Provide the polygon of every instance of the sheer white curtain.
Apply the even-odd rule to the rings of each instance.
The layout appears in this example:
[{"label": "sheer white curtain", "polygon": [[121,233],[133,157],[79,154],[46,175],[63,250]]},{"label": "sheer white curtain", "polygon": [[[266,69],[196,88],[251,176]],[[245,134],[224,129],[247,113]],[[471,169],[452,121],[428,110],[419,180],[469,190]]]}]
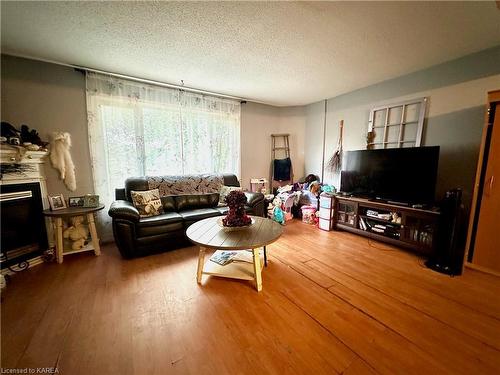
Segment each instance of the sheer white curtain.
[{"label": "sheer white curtain", "polygon": [[[114,199],[114,188],[123,187],[126,177],[148,175],[177,175],[199,173],[233,173],[239,176],[240,170],[240,102],[121,79],[110,76],[88,72],[86,79],[87,107],[89,139],[95,193],[99,195],[101,202],[108,206]],[[110,236],[110,220],[105,212],[100,217],[104,239]]]}]

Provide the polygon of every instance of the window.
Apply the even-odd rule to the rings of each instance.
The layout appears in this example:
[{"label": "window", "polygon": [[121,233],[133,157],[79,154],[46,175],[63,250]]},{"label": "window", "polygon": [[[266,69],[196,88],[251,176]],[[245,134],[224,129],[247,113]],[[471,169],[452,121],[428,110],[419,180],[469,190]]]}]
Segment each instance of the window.
[{"label": "window", "polygon": [[93,73],[87,73],[87,107],[90,145],[95,193],[99,194],[103,203],[110,203],[114,197],[114,188],[123,187],[126,177],[148,175],[178,175],[204,173],[233,173],[239,176],[240,168],[240,102],[222,99],[163,87],[144,84]]}]

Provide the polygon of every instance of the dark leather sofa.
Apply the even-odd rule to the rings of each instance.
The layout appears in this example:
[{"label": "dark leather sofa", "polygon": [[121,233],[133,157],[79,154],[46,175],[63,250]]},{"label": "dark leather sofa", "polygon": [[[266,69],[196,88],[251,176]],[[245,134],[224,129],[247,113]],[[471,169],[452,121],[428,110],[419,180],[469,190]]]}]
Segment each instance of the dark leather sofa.
[{"label": "dark leather sofa", "polygon": [[[113,235],[117,246],[122,256],[128,258],[143,256],[189,245],[189,242],[185,236],[186,228],[195,222],[207,218],[227,214],[228,207],[218,207],[219,193],[194,195],[178,195],[162,197],[162,202],[165,213],[157,216],[141,218],[138,211],[132,204],[131,191],[144,191],[149,189],[146,176],[126,179],[124,188],[116,189],[116,200],[111,205],[108,213],[112,218]],[[245,208],[250,215],[263,216],[265,211],[263,194],[245,192],[248,201]],[[231,174],[223,175],[225,186],[240,186],[237,177]]]}]

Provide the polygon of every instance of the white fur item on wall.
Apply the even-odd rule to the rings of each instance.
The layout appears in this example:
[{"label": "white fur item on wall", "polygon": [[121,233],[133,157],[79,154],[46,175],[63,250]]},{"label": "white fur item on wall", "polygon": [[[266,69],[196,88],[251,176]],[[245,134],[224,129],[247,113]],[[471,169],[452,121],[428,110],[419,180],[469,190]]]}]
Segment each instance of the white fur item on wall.
[{"label": "white fur item on wall", "polygon": [[67,188],[71,191],[75,191],[76,187],[75,166],[74,166],[70,152],[71,144],[71,137],[69,133],[65,132],[52,132],[51,139],[50,160],[53,167],[59,171],[60,177],[64,182]]}]

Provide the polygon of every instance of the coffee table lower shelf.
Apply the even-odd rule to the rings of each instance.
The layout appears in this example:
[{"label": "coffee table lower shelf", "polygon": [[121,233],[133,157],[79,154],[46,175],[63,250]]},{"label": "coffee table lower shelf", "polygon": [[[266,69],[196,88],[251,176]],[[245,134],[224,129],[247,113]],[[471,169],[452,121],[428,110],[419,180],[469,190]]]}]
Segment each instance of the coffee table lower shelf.
[{"label": "coffee table lower shelf", "polygon": [[[234,261],[230,263],[223,266],[213,262],[209,259],[206,261],[203,267],[202,274],[220,277],[231,278],[245,280],[255,280],[254,269],[252,258],[252,253],[245,250],[240,250],[248,253],[248,257],[249,261]],[[264,264],[264,259],[262,251],[259,251],[260,259],[260,267],[262,271]],[[218,249],[214,254],[222,251]]]}]

